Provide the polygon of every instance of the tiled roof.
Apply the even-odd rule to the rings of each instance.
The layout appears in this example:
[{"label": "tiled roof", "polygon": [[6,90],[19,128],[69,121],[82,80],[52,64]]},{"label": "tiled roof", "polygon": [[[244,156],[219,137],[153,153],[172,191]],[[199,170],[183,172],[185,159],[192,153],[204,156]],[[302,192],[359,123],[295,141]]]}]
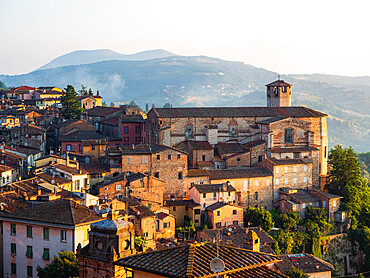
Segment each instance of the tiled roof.
[{"label": "tiled roof", "polygon": [[40,173],[36,174],[36,176],[43,180],[44,180],[50,183],[54,180],[54,184],[59,185],[67,184],[72,183],[72,181],[61,177],[59,176],[54,176],[47,173]]},{"label": "tiled roof", "polygon": [[248,150],[257,146],[264,144],[266,144],[266,141],[265,141],[261,139],[253,141],[252,141],[241,145],[243,146],[243,147]]},{"label": "tiled roof", "polygon": [[208,170],[204,169],[200,170],[195,169],[191,170],[188,171],[188,177],[192,177],[209,176],[211,180],[224,179],[247,178],[261,177],[272,176],[272,174],[267,168],[259,167],[252,167],[248,168],[226,169],[216,169]]},{"label": "tiled roof", "polygon": [[237,207],[241,208],[241,207],[229,204],[230,203],[219,202],[217,202],[211,205],[206,208],[207,211],[213,211],[228,205],[235,207]]},{"label": "tiled roof", "polygon": [[287,195],[293,199],[293,201],[300,203],[315,202],[320,201],[320,199],[314,195],[310,193],[306,190],[302,189],[297,189],[295,193],[286,193]]},{"label": "tiled roof", "polygon": [[107,118],[103,120],[100,121],[101,124],[103,124],[116,125],[117,127],[118,123],[118,118],[119,118],[118,116],[114,116],[114,117]]},{"label": "tiled roof", "polygon": [[13,169],[15,168],[4,165],[0,164],[0,173],[2,173]]},{"label": "tiled roof", "polygon": [[6,214],[11,213],[20,209],[24,209],[28,208],[28,203],[19,194],[14,191],[9,191],[11,192],[5,192],[0,194],[0,214]]},{"label": "tiled roof", "polygon": [[120,117],[122,121],[122,123],[145,123],[147,121],[143,116],[142,114],[135,114],[133,115],[121,115]]},{"label": "tiled roof", "polygon": [[258,267],[235,272],[228,274],[228,278],[260,278],[258,277],[263,278],[267,277],[272,278],[287,278],[289,277],[285,275],[277,272],[265,266],[260,266],[262,267]]},{"label": "tiled roof", "polygon": [[175,217],[174,216],[163,212],[159,212],[158,214],[157,212],[157,218],[162,220],[169,216],[171,217]]},{"label": "tiled roof", "polygon": [[217,150],[220,155],[225,154],[238,153],[242,153],[246,152],[246,151],[241,144],[237,142],[232,142],[234,143],[219,143],[215,146]]},{"label": "tiled roof", "polygon": [[73,141],[92,140],[99,140],[106,139],[106,136],[103,135],[94,131],[76,130],[76,131],[60,137],[59,141],[63,142],[64,141]]},{"label": "tiled roof", "polygon": [[329,199],[339,199],[344,197],[338,195],[332,194],[325,192],[315,190],[316,193],[321,195]]},{"label": "tiled roof", "polygon": [[193,117],[297,117],[301,118],[312,117],[320,117],[327,116],[326,114],[304,107],[195,107],[191,108],[152,108],[153,111],[157,113],[160,118],[170,118]]},{"label": "tiled roof", "polygon": [[52,166],[55,167],[57,169],[64,171],[73,175],[82,175],[87,174],[84,170],[80,169],[79,169],[65,165],[61,164],[56,164]]},{"label": "tiled roof", "polygon": [[87,110],[88,117],[89,116],[98,117],[105,117],[118,112],[125,110],[122,108],[112,107],[108,107],[98,106]]},{"label": "tiled roof", "polygon": [[147,207],[142,205],[138,206],[132,207],[130,207],[130,214],[134,214],[139,218],[143,218],[156,216],[156,214]]},{"label": "tiled roof", "polygon": [[271,158],[267,158],[272,164],[279,165],[283,165],[300,164],[307,164],[312,163],[312,160],[306,159],[281,159]]},{"label": "tiled roof", "polygon": [[275,122],[280,121],[284,119],[286,119],[289,117],[274,117],[270,118],[263,120],[255,122],[258,124],[269,124]]},{"label": "tiled roof", "polygon": [[[168,277],[214,277],[217,275],[210,269],[210,261],[217,257],[217,245],[207,242],[177,246],[172,248],[138,254],[121,259],[116,262],[117,265]],[[218,257],[223,260],[225,264],[225,268],[221,275],[254,268],[273,263],[278,261],[277,256],[260,253],[244,249],[223,245],[218,246],[219,255]],[[265,276],[256,276],[256,278]]]},{"label": "tiled roof", "polygon": [[54,201],[45,203],[26,209],[17,211],[13,213],[6,216],[7,218],[11,218],[51,223],[54,224],[77,225],[85,223],[93,222],[98,221],[102,219],[93,212],[86,207],[69,200],[61,199]]},{"label": "tiled roof", "polygon": [[187,153],[181,150],[167,146],[155,143],[151,144],[140,144],[133,146],[127,147],[123,147],[122,152],[124,155],[131,154],[148,154],[157,153],[165,150],[170,149],[183,153],[187,154]]},{"label": "tiled roof", "polygon": [[268,86],[287,86],[291,87],[292,85],[288,83],[283,80],[279,80],[281,79],[277,80],[268,84],[265,85]]},{"label": "tiled roof", "polygon": [[200,204],[194,202],[194,200],[165,200],[164,203],[167,206],[181,206],[185,205],[189,207],[200,207]]},{"label": "tiled roof", "polygon": [[234,187],[232,185],[228,184],[198,184],[193,186],[194,187],[198,190],[199,193],[206,193],[219,192],[223,192],[236,191]]},{"label": "tiled roof", "polygon": [[304,253],[304,254],[281,255],[279,257],[282,261],[275,263],[276,267],[282,272],[284,273],[288,270],[293,266],[298,269],[300,269],[304,272],[308,274],[309,273],[323,272],[330,271],[334,270],[334,268],[331,264],[312,255]]}]

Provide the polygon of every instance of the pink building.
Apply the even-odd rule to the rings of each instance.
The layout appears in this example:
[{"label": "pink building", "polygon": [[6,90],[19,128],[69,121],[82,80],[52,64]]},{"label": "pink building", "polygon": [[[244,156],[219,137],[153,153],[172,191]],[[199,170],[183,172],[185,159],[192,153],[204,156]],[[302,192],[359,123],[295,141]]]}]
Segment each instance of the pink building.
[{"label": "pink building", "polygon": [[37,277],[37,266],[44,266],[48,264],[53,256],[57,256],[60,251],[68,251],[75,252],[78,245],[84,246],[88,244],[88,232],[90,229],[90,224],[101,220],[101,218],[84,206],[79,205],[72,201],[61,199],[55,201],[46,203],[26,209],[17,211],[9,214],[4,214],[0,217],[3,227],[3,273],[4,277]]}]

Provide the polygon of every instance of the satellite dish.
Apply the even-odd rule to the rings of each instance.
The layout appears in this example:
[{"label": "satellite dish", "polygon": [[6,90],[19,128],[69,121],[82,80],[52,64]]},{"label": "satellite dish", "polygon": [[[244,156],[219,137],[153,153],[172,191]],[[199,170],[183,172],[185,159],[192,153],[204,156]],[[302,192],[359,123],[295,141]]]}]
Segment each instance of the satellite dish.
[{"label": "satellite dish", "polygon": [[1,164],[4,164],[4,160],[1,160]]},{"label": "satellite dish", "polygon": [[55,184],[55,180],[51,180],[51,184]]},{"label": "satellite dish", "polygon": [[219,273],[223,271],[225,267],[225,265],[223,261],[224,260],[222,260],[218,258],[215,258],[211,260],[210,265],[211,270],[216,273]]}]

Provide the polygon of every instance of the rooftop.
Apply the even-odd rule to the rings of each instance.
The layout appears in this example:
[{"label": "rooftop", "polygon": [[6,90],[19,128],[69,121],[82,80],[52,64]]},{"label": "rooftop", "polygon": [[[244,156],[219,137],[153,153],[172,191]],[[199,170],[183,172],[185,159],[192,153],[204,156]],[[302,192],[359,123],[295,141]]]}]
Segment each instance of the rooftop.
[{"label": "rooftop", "polygon": [[292,85],[288,83],[283,80],[278,79],[278,80],[275,81],[268,84],[265,85],[267,86],[287,86],[291,87]]},{"label": "rooftop", "polygon": [[250,167],[246,168],[224,169],[216,169],[208,170],[204,169],[200,170],[194,169],[188,171],[188,177],[190,177],[209,176],[211,180],[224,179],[246,178],[263,177],[272,176],[272,174],[267,168],[259,167]]},{"label": "rooftop", "polygon": [[181,108],[152,108],[151,110],[159,116],[157,117],[164,118],[199,117],[291,117],[295,118],[297,117],[301,118],[312,117],[322,117],[327,115],[312,109],[304,107],[297,107],[291,106],[293,107],[203,107]]},{"label": "rooftop", "polygon": [[55,224],[73,225],[73,226],[86,223],[93,222],[101,220],[102,219],[86,207],[79,205],[73,201],[62,199],[54,201],[45,203],[29,208],[23,210],[19,210],[3,217],[15,219],[36,221],[39,222],[45,222]]},{"label": "rooftop", "polygon": [[220,155],[226,154],[237,153],[242,153],[246,152],[246,151],[240,143],[236,142],[233,142],[229,143],[219,143],[215,146],[217,150]]},{"label": "rooftop", "polygon": [[[138,254],[121,259],[116,262],[117,265],[147,272],[168,277],[216,277],[216,273],[211,270],[210,265],[211,260],[217,257],[217,245],[209,242],[197,243],[178,246],[172,248]],[[239,275],[239,271],[247,271],[254,273],[254,277],[272,277],[258,272],[256,268],[279,261],[278,256],[255,252],[248,250],[219,244],[218,248],[219,258],[223,260],[225,264],[225,269],[219,275],[234,273],[235,277],[246,277]],[[286,277],[286,276],[276,273],[276,277]],[[271,272],[263,267],[265,273]]]},{"label": "rooftop", "polygon": [[288,270],[293,266],[298,269],[304,270],[302,271],[308,274],[309,273],[322,272],[331,271],[335,269],[331,264],[312,255],[304,253],[305,254],[300,254],[282,255],[278,256],[282,261],[275,263],[276,267],[282,272],[284,273]]},{"label": "rooftop", "polygon": [[275,165],[283,165],[300,164],[307,164],[312,163],[312,160],[306,159],[281,159],[271,158],[267,158],[268,161]]},{"label": "rooftop", "polygon": [[185,205],[192,208],[196,207],[200,207],[200,204],[194,202],[194,200],[165,200],[164,203],[167,206],[183,206]]},{"label": "rooftop", "polygon": [[120,111],[123,111],[123,108],[114,107],[110,107],[98,106],[87,110],[88,117],[89,116],[98,117],[106,117],[112,114],[116,113]]},{"label": "rooftop", "polygon": [[194,187],[199,191],[197,192],[204,193],[223,192],[236,191],[234,187],[230,184],[224,184],[220,183],[222,184],[199,184],[192,186]]},{"label": "rooftop", "polygon": [[60,136],[60,141],[74,141],[93,140],[101,140],[106,139],[106,136],[103,135],[94,131],[77,130],[63,136]]}]

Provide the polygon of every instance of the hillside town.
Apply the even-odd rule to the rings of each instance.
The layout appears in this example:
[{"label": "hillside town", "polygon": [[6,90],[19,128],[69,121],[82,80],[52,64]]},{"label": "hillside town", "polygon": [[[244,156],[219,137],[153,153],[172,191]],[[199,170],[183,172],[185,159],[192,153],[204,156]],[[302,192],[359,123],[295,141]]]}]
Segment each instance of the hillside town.
[{"label": "hillside town", "polygon": [[[219,107],[153,108],[145,112],[132,102],[118,107],[105,105],[101,95],[83,87],[78,94],[70,84],[65,88],[23,86],[1,90],[0,131],[0,225],[0,277],[40,277],[40,268],[46,268],[61,251],[68,251],[76,255],[80,277],[290,277],[289,272],[298,271],[313,277],[328,277],[358,273],[364,255],[361,251],[355,252],[344,234],[351,226],[351,220],[341,205],[342,196],[330,193],[325,188],[330,181],[328,158],[329,152],[326,114],[303,106],[292,106],[292,85],[279,78],[266,85],[266,107],[248,107],[247,102],[240,107]],[[308,235],[302,244],[289,249],[279,236],[284,229],[275,219],[295,221],[286,231],[290,235],[294,233]],[[322,212],[325,224],[320,232],[327,237],[317,245],[309,227],[299,224],[311,219],[316,212]],[[274,217],[275,225],[267,224],[265,217]]]}]

